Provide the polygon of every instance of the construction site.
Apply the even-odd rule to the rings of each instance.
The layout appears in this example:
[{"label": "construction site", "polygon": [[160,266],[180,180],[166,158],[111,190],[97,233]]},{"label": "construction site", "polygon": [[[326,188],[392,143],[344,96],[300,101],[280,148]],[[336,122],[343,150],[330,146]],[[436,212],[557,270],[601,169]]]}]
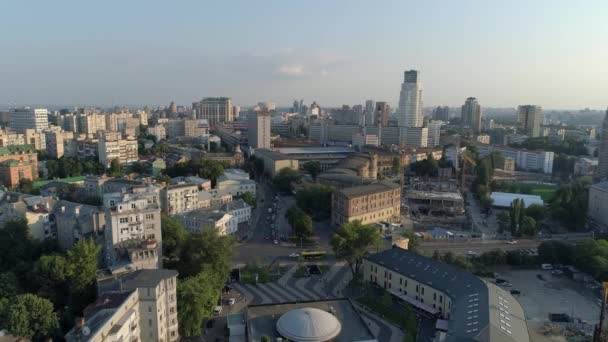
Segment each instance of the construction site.
[{"label": "construction site", "polygon": [[464,199],[458,188],[458,183],[454,180],[434,180],[412,177],[405,186],[403,207],[406,213],[408,213],[415,229],[428,229],[434,227],[441,227],[459,230],[463,229],[466,225],[465,206]]}]

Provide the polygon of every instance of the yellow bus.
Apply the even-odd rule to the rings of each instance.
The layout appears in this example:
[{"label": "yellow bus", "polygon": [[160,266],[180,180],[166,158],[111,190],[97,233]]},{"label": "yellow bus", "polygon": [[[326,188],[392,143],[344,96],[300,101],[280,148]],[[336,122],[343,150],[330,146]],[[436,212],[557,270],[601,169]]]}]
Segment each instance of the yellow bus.
[{"label": "yellow bus", "polygon": [[327,252],[322,250],[308,250],[310,251],[306,251],[302,252],[301,256],[305,259],[309,260],[312,259],[316,259],[324,257],[327,255]]}]

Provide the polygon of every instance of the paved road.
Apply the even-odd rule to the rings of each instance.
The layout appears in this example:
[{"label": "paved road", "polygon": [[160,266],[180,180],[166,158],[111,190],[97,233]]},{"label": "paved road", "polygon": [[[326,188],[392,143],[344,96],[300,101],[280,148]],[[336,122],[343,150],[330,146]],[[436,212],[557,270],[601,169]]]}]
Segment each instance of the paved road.
[{"label": "paved road", "polygon": [[466,255],[468,251],[473,251],[477,253],[481,253],[499,249],[505,251],[524,249],[536,249],[541,242],[538,240],[520,240],[515,244],[508,244],[504,241],[490,240],[485,241],[457,242],[423,242],[418,246],[418,250],[423,254],[431,256],[435,250],[439,251],[440,253],[451,252],[457,255]]}]

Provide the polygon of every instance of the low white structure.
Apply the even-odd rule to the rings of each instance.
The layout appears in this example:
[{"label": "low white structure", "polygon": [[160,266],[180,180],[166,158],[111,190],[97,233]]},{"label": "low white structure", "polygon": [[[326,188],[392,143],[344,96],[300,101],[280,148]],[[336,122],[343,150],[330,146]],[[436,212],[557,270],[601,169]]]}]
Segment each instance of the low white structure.
[{"label": "low white structure", "polygon": [[340,321],[335,316],[328,312],[315,308],[302,308],[289,311],[283,314],[276,323],[276,327],[279,334],[290,341],[331,341],[339,335],[342,329]]},{"label": "low white structure", "polygon": [[218,178],[216,188],[218,191],[218,193],[227,193],[233,196],[238,196],[242,195],[246,192],[251,192],[255,197],[256,191],[256,184],[254,180],[249,179],[249,174],[243,170],[237,169],[226,169],[223,175]]},{"label": "low white structure", "polygon": [[531,205],[536,204],[541,205],[545,205],[541,197],[537,195],[522,194],[510,193],[498,192],[494,192],[490,195],[493,201],[493,207],[505,208],[510,207],[514,199],[523,199],[525,207],[527,208]]},{"label": "low white structure", "polygon": [[190,232],[199,232],[208,229],[215,229],[221,235],[227,235],[236,233],[238,230],[238,222],[236,216],[217,210],[199,209],[176,215],[175,217],[183,223],[185,229]]}]

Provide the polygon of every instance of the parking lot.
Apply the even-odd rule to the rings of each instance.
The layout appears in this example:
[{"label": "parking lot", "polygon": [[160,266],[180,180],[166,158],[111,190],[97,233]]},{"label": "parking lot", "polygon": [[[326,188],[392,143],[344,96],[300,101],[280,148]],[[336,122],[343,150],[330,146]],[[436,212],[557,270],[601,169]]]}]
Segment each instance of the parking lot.
[{"label": "parking lot", "polygon": [[523,307],[526,315],[526,319],[530,321],[548,321],[549,313],[564,313],[574,318],[578,318],[593,324],[599,321],[600,306],[598,300],[600,296],[600,290],[591,288],[585,284],[577,282],[563,275],[555,276],[548,270],[534,269],[536,270],[507,270],[500,272],[500,277],[513,284],[510,289],[520,290],[521,294],[515,296]]}]

